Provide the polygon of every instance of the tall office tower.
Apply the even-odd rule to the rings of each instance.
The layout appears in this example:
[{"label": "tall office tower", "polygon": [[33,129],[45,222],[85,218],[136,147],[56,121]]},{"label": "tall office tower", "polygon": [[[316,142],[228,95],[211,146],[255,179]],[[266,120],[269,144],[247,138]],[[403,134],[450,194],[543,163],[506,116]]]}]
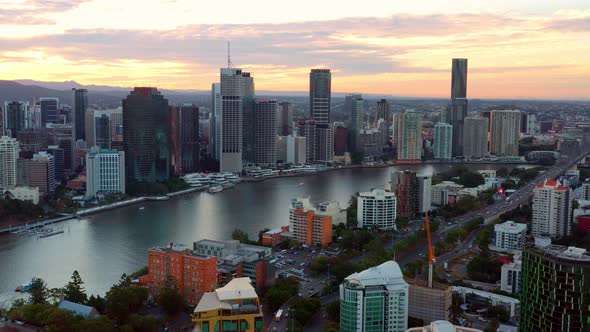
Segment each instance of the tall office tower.
[{"label": "tall office tower", "polygon": [[447,160],[452,158],[452,148],[453,128],[450,124],[444,123],[437,123],[434,127],[434,158],[437,159]]},{"label": "tall office tower", "polygon": [[345,98],[344,108],[345,114],[349,115],[350,119],[349,133],[350,137],[350,144],[349,144],[351,152],[361,152],[362,148],[360,142],[360,132],[364,127],[364,102],[363,98],[361,94],[347,94]]},{"label": "tall office tower", "polygon": [[66,180],[65,165],[65,153],[63,148],[61,148],[57,145],[51,145],[47,147],[47,152],[51,154],[54,158],[55,172],[55,178],[56,182],[60,183]]},{"label": "tall office tower", "polygon": [[334,154],[337,156],[343,156],[348,150],[348,129],[344,125],[344,123],[340,122],[339,123],[335,123],[334,128]]},{"label": "tall office tower", "polygon": [[450,112],[447,118],[449,124],[453,126],[452,151],[452,157],[463,156],[463,139],[464,119],[467,115],[468,111],[467,88],[467,83],[468,59],[452,59],[452,60],[451,100]]},{"label": "tall office tower", "polygon": [[46,127],[46,123],[59,123],[59,98],[48,98],[44,97],[39,99],[41,118],[41,127]]},{"label": "tall office tower", "polygon": [[279,105],[279,110],[277,118],[277,127],[279,136],[290,136],[293,132],[293,104],[286,102],[280,102]]},{"label": "tall office tower", "polygon": [[390,191],[396,194],[397,202],[397,214],[398,216],[411,219],[415,217],[417,209],[417,193],[418,185],[416,172],[408,170],[393,172],[391,176],[391,184]]},{"label": "tall office tower", "polygon": [[316,124],[316,151],[315,161],[325,163],[334,161],[334,138],[333,127],[328,124]]},{"label": "tall office tower", "polygon": [[87,176],[86,189],[86,197],[93,197],[98,194],[125,193],[125,152],[115,150],[101,149],[95,146],[86,154],[86,172]]},{"label": "tall office tower", "polygon": [[385,122],[386,126],[388,130],[392,125],[392,113],[390,107],[390,103],[385,99],[380,99],[377,103],[377,119],[383,119]]},{"label": "tall office tower", "polygon": [[220,83],[212,83],[212,98],[211,102],[212,108],[212,118],[213,122],[211,126],[211,138],[213,142],[212,159],[219,160],[221,153],[221,87]]},{"label": "tall office tower", "polygon": [[369,192],[363,192],[359,193],[357,215],[357,227],[368,229],[389,230],[396,230],[396,203],[397,205],[396,198],[394,193],[375,189]]},{"label": "tall office tower", "polygon": [[122,113],[121,109],[116,109],[111,112],[109,116],[110,120],[111,134],[111,141],[118,142],[122,142],[123,140],[123,120]]},{"label": "tall office tower", "polygon": [[55,178],[55,163],[53,155],[43,151],[33,155],[32,159],[27,160],[27,173],[28,185],[31,187],[38,187],[40,192],[44,195],[48,194],[54,191],[57,186]]},{"label": "tall office tower", "polygon": [[406,332],[408,325],[408,296],[409,286],[405,281],[399,265],[393,261],[388,261],[380,265],[348,276],[340,286],[340,331],[347,332],[381,331],[396,332]]},{"label": "tall office tower", "polygon": [[330,115],[331,103],[331,76],[330,69],[312,69],[310,73],[310,84],[309,97],[310,107],[309,105],[310,113],[310,118],[316,121],[317,124],[329,124],[331,119]]},{"label": "tall office tower", "polygon": [[95,139],[94,140],[95,145],[103,149],[110,149],[111,145],[111,133],[110,118],[108,114],[102,114],[98,117],[94,118],[95,127],[94,132]]},{"label": "tall office tower", "polygon": [[180,159],[182,173],[190,173],[198,171],[200,159],[200,150],[199,139],[200,135],[199,120],[199,108],[193,104],[186,104],[178,107],[178,117],[180,122],[179,129],[181,153],[181,161]]},{"label": "tall office tower", "polygon": [[417,179],[416,212],[420,214],[424,214],[431,210],[432,190],[432,179],[430,176],[422,175],[417,175]]},{"label": "tall office tower", "polygon": [[297,135],[302,136],[306,138],[306,158],[307,162],[316,162],[316,124],[314,120],[310,120],[300,119],[297,124]]},{"label": "tall office tower", "polygon": [[276,144],[277,134],[276,120],[278,109],[278,105],[276,100],[263,100],[259,101],[256,101],[255,106],[254,126],[255,130],[255,156],[254,160],[257,165],[266,166],[271,166],[276,164],[277,158]]},{"label": "tall office tower", "polygon": [[3,194],[7,190],[16,187],[17,183],[17,161],[19,157],[19,144],[16,139],[6,136],[2,136],[0,139],[0,190]]},{"label": "tall office tower", "polygon": [[255,161],[256,130],[255,126],[256,122],[256,114],[255,87],[253,77],[251,77],[250,73],[242,72],[243,82],[242,111],[242,160],[248,163],[254,163]]},{"label": "tall office tower", "polygon": [[181,174],[181,155],[180,132],[180,128],[178,109],[174,106],[169,106],[170,118],[170,163],[171,171],[174,176],[177,176]]},{"label": "tall office tower", "polygon": [[585,249],[551,245],[546,247],[524,249],[522,256],[522,281],[520,296],[520,308],[519,331],[554,331],[573,332],[590,330],[590,287],[589,283],[590,269],[590,257]]},{"label": "tall office tower", "polygon": [[170,121],[168,109],[168,102],[156,88],[144,87],[136,87],[123,101],[123,120],[125,163],[127,170],[126,179],[128,183],[135,182],[149,182],[164,181],[168,179],[170,174]]},{"label": "tall office tower", "polygon": [[573,193],[571,188],[563,186],[559,181],[549,180],[545,180],[545,182],[535,187],[533,191],[532,223],[531,234],[536,237],[543,236],[549,236],[555,238],[559,238],[567,236],[572,233],[572,215]]},{"label": "tall office tower", "polygon": [[4,135],[14,138],[16,138],[18,132],[27,128],[26,122],[26,118],[29,111],[29,102],[24,102],[13,101],[4,103],[4,108],[2,111],[2,116]]},{"label": "tall office tower", "polygon": [[397,158],[399,161],[420,162],[422,157],[422,149],[423,145],[422,140],[422,123],[420,114],[415,112],[412,110],[408,110],[398,116],[397,149]]},{"label": "tall office tower", "polygon": [[74,94],[74,117],[75,136],[75,140],[81,139],[86,141],[86,127],[85,123],[86,117],[86,113],[88,106],[88,98],[86,89],[77,89],[73,88]]},{"label": "tall office tower", "polygon": [[53,136],[52,144],[56,145],[64,151],[64,171],[66,176],[72,173],[74,169],[74,141],[73,139],[74,131],[71,125],[53,125],[51,129],[52,129],[52,138]]},{"label": "tall office tower", "polygon": [[242,105],[244,89],[244,79],[241,69],[233,68],[222,68],[221,71],[221,132],[221,141],[220,172],[226,172],[237,173],[242,171]]},{"label": "tall office tower", "polygon": [[498,156],[519,156],[520,123],[521,119],[520,111],[516,110],[500,110],[491,112],[490,146],[490,154]]},{"label": "tall office tower", "polygon": [[463,135],[464,153],[465,158],[470,159],[479,159],[486,156],[488,149],[488,137],[489,121],[487,118],[478,116],[469,116],[464,119],[464,131]]}]

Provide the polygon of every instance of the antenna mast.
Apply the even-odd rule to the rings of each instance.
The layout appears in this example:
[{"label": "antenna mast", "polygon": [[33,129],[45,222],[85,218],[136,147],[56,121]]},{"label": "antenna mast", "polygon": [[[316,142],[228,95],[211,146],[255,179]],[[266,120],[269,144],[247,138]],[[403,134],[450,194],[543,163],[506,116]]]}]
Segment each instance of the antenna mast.
[{"label": "antenna mast", "polygon": [[233,64],[231,62],[230,43],[230,41],[228,41],[227,48],[228,46],[227,51],[227,68],[229,68],[233,67]]}]

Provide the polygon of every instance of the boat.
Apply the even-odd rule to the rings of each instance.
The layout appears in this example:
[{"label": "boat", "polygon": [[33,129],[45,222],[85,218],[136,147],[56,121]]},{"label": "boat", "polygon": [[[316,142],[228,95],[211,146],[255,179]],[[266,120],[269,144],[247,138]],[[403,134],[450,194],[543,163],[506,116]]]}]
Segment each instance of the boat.
[{"label": "boat", "polygon": [[26,292],[30,290],[32,286],[32,282],[28,282],[30,283],[20,285],[16,287],[15,291],[20,292]]},{"label": "boat", "polygon": [[48,233],[40,235],[39,238],[44,238],[60,234],[64,233],[64,231],[62,230],[57,230],[59,231],[55,231]]},{"label": "boat", "polygon": [[140,209],[138,210],[143,210],[146,208],[143,206],[138,208]]},{"label": "boat", "polygon": [[219,185],[216,185],[211,187],[208,190],[209,193],[215,193],[223,191],[224,188],[223,187]]}]

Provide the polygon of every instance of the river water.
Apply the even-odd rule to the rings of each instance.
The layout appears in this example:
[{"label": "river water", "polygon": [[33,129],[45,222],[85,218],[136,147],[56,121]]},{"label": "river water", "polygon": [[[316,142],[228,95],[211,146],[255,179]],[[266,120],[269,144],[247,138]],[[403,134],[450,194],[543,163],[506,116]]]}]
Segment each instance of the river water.
[{"label": "river water", "polygon": [[[65,233],[40,239],[35,236],[15,235],[0,235],[0,293],[13,290],[18,285],[26,282],[35,276],[43,278],[50,287],[61,287],[66,283],[74,270],[78,270],[83,278],[88,293],[103,294],[118,280],[122,273],[130,273],[147,265],[147,248],[158,245],[165,245],[171,242],[183,243],[192,246],[192,242],[204,238],[220,240],[229,239],[233,230],[239,228],[249,233],[251,238],[255,238],[258,231],[264,228],[275,228],[288,223],[288,212],[290,199],[300,196],[310,196],[313,202],[339,201],[344,209],[352,193],[385,187],[393,170],[412,169],[424,174],[440,173],[449,169],[449,165],[424,165],[363,169],[345,169],[301,177],[278,178],[260,182],[242,183],[231,189],[215,194],[205,192],[185,195],[168,201],[143,203],[101,213],[79,220],[73,220],[53,225],[55,229],[63,229]],[[469,165],[474,169],[496,169],[505,165]]]}]

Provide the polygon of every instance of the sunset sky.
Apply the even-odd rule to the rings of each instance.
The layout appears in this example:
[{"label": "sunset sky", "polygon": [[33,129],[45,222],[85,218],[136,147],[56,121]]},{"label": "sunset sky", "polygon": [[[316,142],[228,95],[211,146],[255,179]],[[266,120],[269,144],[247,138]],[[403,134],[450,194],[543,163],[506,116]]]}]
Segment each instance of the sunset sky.
[{"label": "sunset sky", "polygon": [[231,39],[233,64],[253,74],[257,90],[307,91],[309,68],[330,67],[333,73],[333,91],[390,94],[403,96],[448,97],[450,93],[450,67],[452,57],[469,58],[468,97],[551,98],[567,99],[590,98],[590,1],[546,0],[443,1],[371,0],[356,1],[310,0],[285,1],[277,0],[224,1],[176,0],[0,0],[0,79],[31,79],[45,81],[75,80],[80,83],[120,86],[148,85],[171,89],[209,89],[211,83],[219,80],[219,69],[227,63],[227,41]]}]

